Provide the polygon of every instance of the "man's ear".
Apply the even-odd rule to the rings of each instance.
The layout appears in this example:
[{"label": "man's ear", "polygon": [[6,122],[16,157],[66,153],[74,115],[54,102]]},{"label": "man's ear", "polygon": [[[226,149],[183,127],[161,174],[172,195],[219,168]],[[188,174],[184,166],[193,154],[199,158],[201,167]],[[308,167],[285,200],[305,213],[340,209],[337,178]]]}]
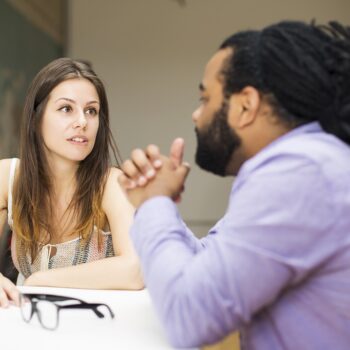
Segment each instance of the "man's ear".
[{"label": "man's ear", "polygon": [[229,123],[235,128],[239,129],[248,126],[254,122],[257,116],[259,109],[261,101],[260,95],[257,89],[251,86],[246,86],[238,93],[231,95],[229,102]]}]

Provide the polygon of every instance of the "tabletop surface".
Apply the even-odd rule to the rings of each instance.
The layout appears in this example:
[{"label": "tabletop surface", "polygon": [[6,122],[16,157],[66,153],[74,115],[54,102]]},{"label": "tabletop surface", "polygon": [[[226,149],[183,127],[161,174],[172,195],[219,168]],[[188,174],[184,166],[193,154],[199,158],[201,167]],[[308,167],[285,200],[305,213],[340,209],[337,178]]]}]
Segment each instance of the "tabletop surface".
[{"label": "tabletop surface", "polygon": [[105,318],[100,319],[90,310],[61,310],[59,317],[59,328],[54,331],[45,330],[40,325],[35,314],[29,324],[23,321],[18,307],[12,306],[6,309],[0,309],[0,350],[37,349],[53,350],[72,349],[96,350],[102,348],[107,349],[121,349],[125,350],[140,349],[164,350],[173,349],[167,340],[163,329],[156,315],[147,290],[135,291],[125,291],[91,290],[59,288],[37,287],[19,287],[23,293],[39,293],[56,294],[66,296],[76,297],[88,302],[107,303],[115,314],[115,319]]}]

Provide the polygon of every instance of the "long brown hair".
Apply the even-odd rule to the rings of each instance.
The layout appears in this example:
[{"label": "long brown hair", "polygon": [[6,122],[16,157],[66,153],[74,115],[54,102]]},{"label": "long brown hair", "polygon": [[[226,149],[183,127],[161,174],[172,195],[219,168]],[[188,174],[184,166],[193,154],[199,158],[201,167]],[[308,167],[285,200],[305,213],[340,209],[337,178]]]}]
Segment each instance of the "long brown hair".
[{"label": "long brown hair", "polygon": [[104,86],[91,67],[87,62],[74,60],[67,58],[61,58],[53,61],[43,68],[36,76],[29,87],[24,106],[21,136],[19,173],[14,185],[13,200],[13,215],[14,229],[18,243],[31,254],[32,262],[38,251],[39,245],[43,243],[43,233],[47,234],[49,241],[54,230],[50,221],[52,213],[52,185],[50,171],[44,150],[44,145],[41,130],[42,118],[51,92],[58,84],[69,79],[82,78],[89,80],[95,87],[100,100],[99,125],[95,143],[92,151],[85,159],[80,162],[76,175],[76,188],[71,202],[68,207],[77,219],[73,234],[77,234],[85,240],[89,237],[95,226],[100,230],[105,221],[101,206],[103,192],[110,165],[109,150],[113,152],[117,166],[119,166],[119,153],[110,130],[108,103]]}]

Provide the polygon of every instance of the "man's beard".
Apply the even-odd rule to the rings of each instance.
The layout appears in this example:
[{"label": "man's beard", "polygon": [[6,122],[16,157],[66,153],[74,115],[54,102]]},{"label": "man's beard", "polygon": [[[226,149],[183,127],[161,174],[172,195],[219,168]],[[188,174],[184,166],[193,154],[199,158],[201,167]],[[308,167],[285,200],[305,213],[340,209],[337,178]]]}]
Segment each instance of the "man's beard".
[{"label": "man's beard", "polygon": [[227,101],[224,101],[221,107],[215,114],[212,122],[206,129],[201,131],[196,128],[195,130],[197,138],[197,148],[195,158],[197,165],[203,169],[218,175],[223,176],[227,175],[227,168],[233,154],[241,144],[241,140],[234,130],[228,125],[228,105]]}]

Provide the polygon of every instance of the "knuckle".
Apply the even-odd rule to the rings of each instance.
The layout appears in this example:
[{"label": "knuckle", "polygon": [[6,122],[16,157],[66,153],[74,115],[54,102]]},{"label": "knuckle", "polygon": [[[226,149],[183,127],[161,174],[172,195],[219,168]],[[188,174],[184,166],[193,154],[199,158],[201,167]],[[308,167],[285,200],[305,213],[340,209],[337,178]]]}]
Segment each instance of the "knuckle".
[{"label": "knuckle", "polygon": [[121,167],[124,172],[125,168],[127,168],[129,163],[130,163],[130,160],[128,159],[122,163]]},{"label": "knuckle", "polygon": [[12,282],[9,281],[8,287],[7,288],[7,292],[11,294],[12,296],[12,294],[16,295],[18,292],[17,288],[15,286]]},{"label": "knuckle", "polygon": [[128,161],[125,161],[122,167],[124,171],[124,172],[128,173],[134,170],[135,168],[133,162],[130,160],[126,160]]},{"label": "knuckle", "polygon": [[147,149],[148,153],[152,154],[156,154],[159,153],[159,149],[158,146],[154,145],[155,144],[151,144],[149,145],[148,145]]},{"label": "knuckle", "polygon": [[7,296],[4,289],[2,288],[0,288],[0,306],[2,306],[6,305],[8,300],[7,297]]},{"label": "knuckle", "polygon": [[138,157],[143,154],[143,151],[139,148],[134,149],[131,153],[131,155],[133,159]]},{"label": "knuckle", "polygon": [[124,169],[125,177],[126,177],[125,181],[130,180],[128,179],[133,179],[137,178],[140,174],[138,169],[135,167],[133,163],[131,163]]}]

